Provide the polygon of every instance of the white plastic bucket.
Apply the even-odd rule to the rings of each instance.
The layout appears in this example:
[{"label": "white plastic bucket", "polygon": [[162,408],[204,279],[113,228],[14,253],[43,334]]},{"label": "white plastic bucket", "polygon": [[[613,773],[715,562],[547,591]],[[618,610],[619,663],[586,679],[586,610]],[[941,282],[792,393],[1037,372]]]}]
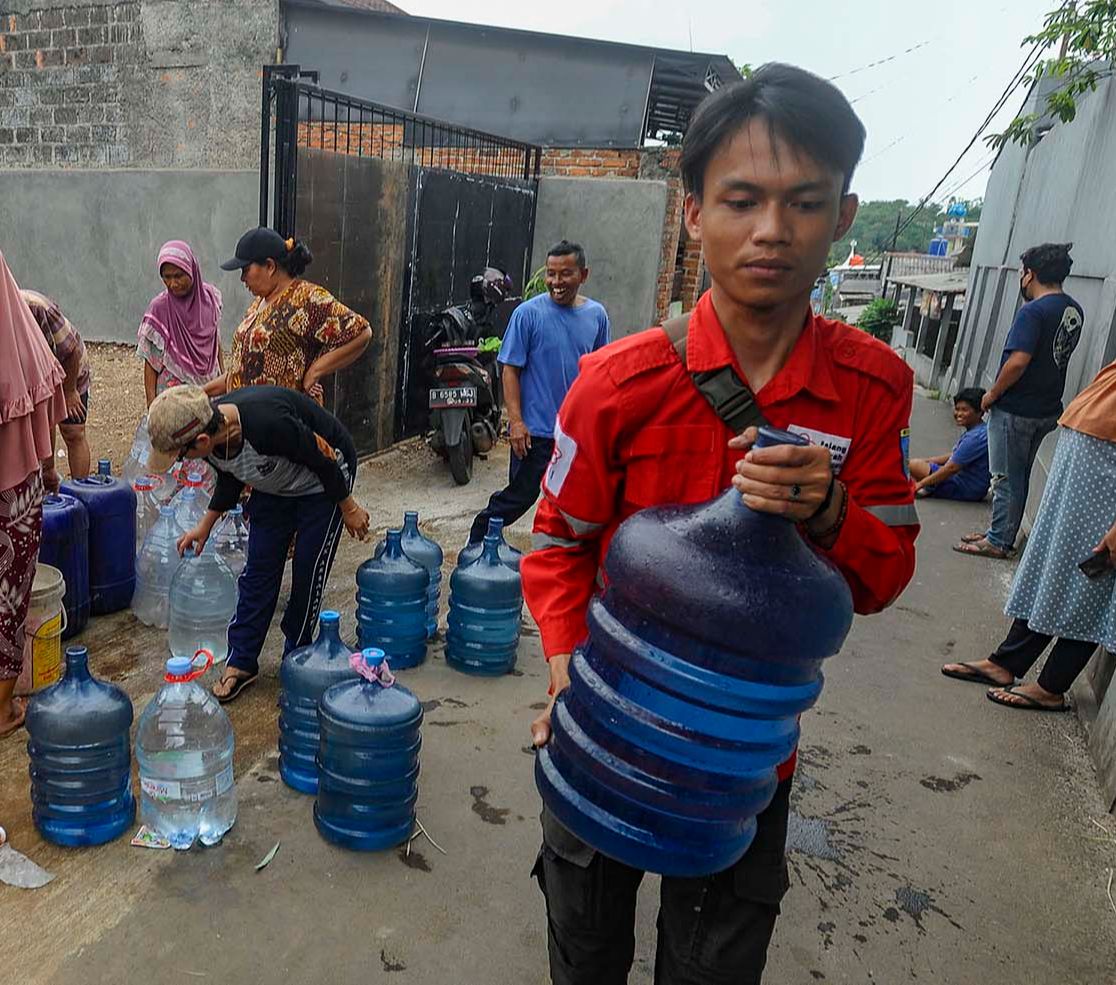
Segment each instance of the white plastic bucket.
[{"label": "white plastic bucket", "polygon": [[65,593],[65,582],[61,571],[52,566],[40,563],[36,566],[25,629],[23,665],[16,687],[16,694],[29,694],[61,681],[63,670],[61,636],[66,627],[66,614],[61,603]]}]

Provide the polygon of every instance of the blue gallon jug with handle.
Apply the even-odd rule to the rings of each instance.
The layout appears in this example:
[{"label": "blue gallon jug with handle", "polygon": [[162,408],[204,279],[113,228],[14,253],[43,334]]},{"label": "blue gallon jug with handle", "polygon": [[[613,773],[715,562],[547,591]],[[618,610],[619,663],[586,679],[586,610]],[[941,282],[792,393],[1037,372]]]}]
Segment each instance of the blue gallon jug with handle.
[{"label": "blue gallon jug with handle", "polygon": [[[426,630],[428,638],[432,638],[436,635],[442,574],[441,570],[444,559],[443,551],[436,542],[422,534],[418,527],[419,515],[417,511],[405,511],[401,536],[402,551],[413,561],[425,568],[429,576],[426,591]],[[373,557],[380,557],[386,546],[386,539],[378,544]],[[388,654],[392,661],[392,665],[398,669],[404,665],[393,658],[389,649]]]},{"label": "blue gallon jug with handle", "polygon": [[451,588],[445,654],[447,664],[457,670],[472,674],[492,676],[506,674],[514,668],[519,638],[522,591],[519,573],[508,566],[501,559],[499,551],[501,540],[496,534],[484,537],[482,556],[472,564],[455,569],[450,581]]},{"label": "blue gallon jug with handle", "polygon": [[72,646],[65,651],[66,670],[64,680],[32,696],[26,718],[34,824],[46,840],[65,846],[85,846],[102,844],[119,836],[133,823],[136,807],[131,788],[130,728],[134,711],[128,696],[116,686],[90,676],[86,647]]},{"label": "blue gallon jug with handle", "polygon": [[334,685],[358,676],[350,665],[351,650],[340,638],[340,613],[326,609],[320,613],[318,637],[310,644],[294,650],[284,657],[280,667],[279,726],[279,768],[282,779],[290,787],[303,793],[316,794],[318,787],[318,771],[316,762],[319,746],[318,705],[324,692]]},{"label": "blue gallon jug with handle", "polygon": [[427,645],[427,588],[429,577],[428,570],[405,554],[402,547],[402,530],[388,531],[383,551],[357,568],[357,605],[358,645],[362,648],[374,647],[385,651],[395,669],[415,667],[425,660]]},{"label": "blue gallon jug with handle", "polygon": [[43,500],[43,521],[39,560],[58,569],[63,575],[65,587],[63,604],[66,614],[66,627],[62,633],[62,639],[69,639],[83,630],[88,622],[90,613],[89,566],[89,514],[81,501],[67,494],[48,494]]},{"label": "blue gallon jug with handle", "polygon": [[[852,602],[848,586],[836,567],[809,548],[791,521],[749,509],[734,489],[700,505],[656,507],[634,514],[616,530],[605,563],[608,587],[589,607],[589,640],[571,657],[569,686],[559,697],[551,714],[552,740],[536,757],[536,781],[547,809],[567,829],[606,855],[636,868],[674,876],[701,876],[727,869],[745,853],[755,834],[755,817],[769,804],[777,785],[776,768],[794,752],[799,734],[797,716],[816,702],[822,688],[821,663],[840,649],[852,623]],[[757,446],[806,442],[795,435],[763,427]]]},{"label": "blue gallon jug with handle", "polygon": [[89,578],[92,615],[102,615],[122,610],[130,605],[135,587],[136,497],[130,483],[112,476],[109,460],[101,459],[98,464],[98,474],[62,483],[62,491],[80,500],[86,507],[89,517]]},{"label": "blue gallon jug with handle", "polygon": [[[504,523],[502,517],[490,517],[486,536],[497,536],[499,540],[499,557],[502,562],[516,572],[520,571],[520,564],[522,553],[507,543],[503,533]],[[468,545],[459,552],[457,559],[457,567],[463,567],[476,561],[482,555],[484,547],[483,539]]]},{"label": "blue gallon jug with handle", "polygon": [[320,737],[318,760],[319,782],[313,817],[320,833],[328,840],[351,849],[367,851],[382,850],[405,842],[414,828],[423,710],[417,698],[406,688],[396,683],[381,650],[368,649],[349,658],[358,678],[332,686],[322,696],[318,709]]}]

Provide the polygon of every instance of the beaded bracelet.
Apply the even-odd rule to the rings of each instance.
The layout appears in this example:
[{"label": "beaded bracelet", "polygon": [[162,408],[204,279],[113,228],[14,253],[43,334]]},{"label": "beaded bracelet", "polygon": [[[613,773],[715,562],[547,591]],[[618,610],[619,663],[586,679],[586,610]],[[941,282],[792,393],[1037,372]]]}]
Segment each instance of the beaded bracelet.
[{"label": "beaded bracelet", "polygon": [[847,489],[844,483],[839,480],[834,480],[834,484],[841,487],[843,495],[841,507],[838,516],[832,525],[826,529],[817,533],[807,532],[810,539],[816,542],[823,541],[836,534],[840,530],[844,523],[847,516],[849,499]]}]

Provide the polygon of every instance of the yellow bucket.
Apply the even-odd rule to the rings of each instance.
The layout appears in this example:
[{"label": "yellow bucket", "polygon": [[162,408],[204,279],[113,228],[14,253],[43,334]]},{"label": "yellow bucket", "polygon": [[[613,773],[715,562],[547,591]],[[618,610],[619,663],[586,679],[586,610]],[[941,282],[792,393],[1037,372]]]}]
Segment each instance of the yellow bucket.
[{"label": "yellow bucket", "polygon": [[65,582],[61,571],[52,566],[40,563],[36,566],[25,629],[24,653],[22,671],[16,687],[16,694],[32,693],[61,681],[63,670],[61,636],[66,627],[66,615],[62,602],[65,592]]}]

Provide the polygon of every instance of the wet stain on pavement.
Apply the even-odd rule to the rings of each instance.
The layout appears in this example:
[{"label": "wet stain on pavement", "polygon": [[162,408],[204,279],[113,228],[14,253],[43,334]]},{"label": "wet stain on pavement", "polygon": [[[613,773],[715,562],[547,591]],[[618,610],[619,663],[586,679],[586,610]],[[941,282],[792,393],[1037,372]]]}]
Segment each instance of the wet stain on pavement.
[{"label": "wet stain on pavement", "polygon": [[833,933],[836,928],[836,924],[830,920],[826,922],[820,922],[817,926],[818,931],[822,934],[823,947],[827,950],[833,946]]},{"label": "wet stain on pavement", "polygon": [[909,886],[902,886],[895,891],[895,898],[901,910],[913,920],[921,933],[926,933],[922,921],[923,914],[927,912],[934,913],[942,917],[956,929],[963,930],[964,928],[950,917],[947,913],[935,905],[933,898],[929,893]]},{"label": "wet stain on pavement", "polygon": [[810,971],[811,976],[815,980],[825,980],[825,975],[820,971],[815,969]]},{"label": "wet stain on pavement", "polygon": [[267,774],[262,774],[262,773],[256,776],[256,781],[260,783],[269,783],[276,782],[276,778],[274,776]]},{"label": "wet stain on pavement", "polygon": [[506,825],[506,817],[510,813],[509,809],[495,807],[489,804],[486,799],[489,793],[489,788],[482,786],[474,786],[470,788],[470,793],[474,800],[472,809],[485,823],[497,825]]},{"label": "wet stain on pavement", "polygon": [[544,710],[547,706],[549,702],[542,701],[540,702],[533,703],[528,707],[532,710]]},{"label": "wet stain on pavement", "polygon": [[406,866],[411,869],[424,872],[428,872],[432,871],[429,863],[423,854],[412,848],[408,854],[407,846],[404,845],[399,848],[397,853],[400,860]]},{"label": "wet stain on pavement", "polygon": [[393,957],[389,957],[386,953],[386,949],[381,949],[380,959],[382,967],[385,972],[398,972],[406,970],[406,965],[401,961]]},{"label": "wet stain on pavement", "polygon": [[468,724],[468,722],[464,720],[448,720],[444,721],[428,721],[424,723],[426,726],[435,727],[448,727],[466,724]]},{"label": "wet stain on pavement", "polygon": [[922,786],[935,792],[955,792],[963,788],[973,781],[983,779],[980,775],[973,773],[961,773],[950,779],[934,776],[924,777],[919,781]]},{"label": "wet stain on pavement", "polygon": [[456,708],[467,708],[469,703],[453,698],[448,698],[432,699],[421,702],[421,706],[424,712],[428,713],[436,710],[443,705]]},{"label": "wet stain on pavement", "polygon": [[523,672],[517,669],[513,669],[508,672],[509,676],[518,677],[522,677],[524,676]]},{"label": "wet stain on pavement", "polygon": [[841,856],[830,840],[830,824],[826,819],[804,817],[793,810],[788,817],[787,844],[787,853],[799,853],[816,859],[838,860]]},{"label": "wet stain on pavement", "polygon": [[852,747],[849,751],[850,755],[854,755],[858,756],[865,755],[872,755],[872,749],[866,745],[860,744]]}]

